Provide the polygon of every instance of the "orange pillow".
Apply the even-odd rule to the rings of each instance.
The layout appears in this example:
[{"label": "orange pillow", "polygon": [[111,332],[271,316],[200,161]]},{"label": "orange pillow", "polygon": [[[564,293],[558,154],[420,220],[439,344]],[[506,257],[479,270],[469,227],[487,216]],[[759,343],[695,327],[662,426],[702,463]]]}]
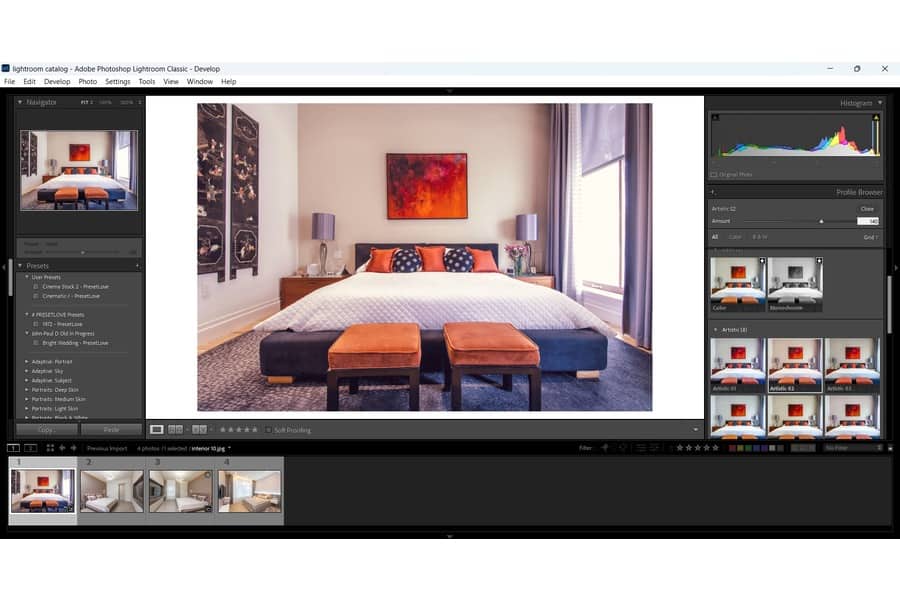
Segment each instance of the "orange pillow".
[{"label": "orange pillow", "polygon": [[466,250],[473,256],[474,262],[472,272],[500,272],[490,250],[482,250],[476,249],[466,246]]},{"label": "orange pillow", "polygon": [[444,263],[445,246],[427,246],[429,247],[414,246],[422,259],[423,265],[422,271],[446,271]]},{"label": "orange pillow", "polygon": [[366,268],[366,272],[390,273],[392,269],[392,260],[397,248],[383,249],[378,249],[373,247],[370,251],[370,261]]}]

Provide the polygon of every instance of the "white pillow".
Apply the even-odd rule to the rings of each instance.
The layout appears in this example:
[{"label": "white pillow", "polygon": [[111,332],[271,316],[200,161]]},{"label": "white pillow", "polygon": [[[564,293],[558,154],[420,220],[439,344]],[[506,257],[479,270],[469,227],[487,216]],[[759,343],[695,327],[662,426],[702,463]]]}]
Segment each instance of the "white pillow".
[{"label": "white pillow", "polygon": [[367,269],[367,267],[371,260],[371,258],[367,260],[361,265],[361,266],[356,269],[356,273],[365,272]]}]

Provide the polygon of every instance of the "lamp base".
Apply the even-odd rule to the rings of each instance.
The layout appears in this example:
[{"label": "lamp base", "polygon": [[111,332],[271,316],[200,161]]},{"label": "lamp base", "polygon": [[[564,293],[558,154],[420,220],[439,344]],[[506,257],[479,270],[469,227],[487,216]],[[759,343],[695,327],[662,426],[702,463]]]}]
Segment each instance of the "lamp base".
[{"label": "lamp base", "polygon": [[319,253],[320,257],[320,272],[326,275],[327,246],[324,241],[320,243]]}]

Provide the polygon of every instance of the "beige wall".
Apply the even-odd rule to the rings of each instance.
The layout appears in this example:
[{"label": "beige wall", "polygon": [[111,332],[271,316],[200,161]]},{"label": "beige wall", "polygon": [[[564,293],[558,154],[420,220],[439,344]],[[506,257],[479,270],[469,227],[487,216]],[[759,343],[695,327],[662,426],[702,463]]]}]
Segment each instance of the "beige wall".
[{"label": "beige wall", "polygon": [[[818,426],[822,427],[822,416],[820,412],[820,397],[812,395],[769,395],[768,400],[768,421],[769,425],[776,425],[774,416],[779,415],[781,423],[787,420],[805,420],[809,419],[810,415],[815,414]],[[790,417],[788,414],[788,404],[803,404],[803,415]]]},{"label": "beige wall", "polygon": [[[815,369],[822,369],[821,340],[817,339],[768,339],[768,360],[771,366],[775,366],[771,362],[777,357],[782,365],[785,362],[810,362],[810,358],[815,357]],[[803,347],[803,357],[800,359],[792,359],[788,358],[788,347]]]},{"label": "beige wall", "polygon": [[[328,212],[336,215],[336,240],[329,243],[329,252],[340,246],[349,270],[353,270],[353,244],[359,242],[495,242],[501,244],[501,270],[510,264],[502,252],[502,245],[514,241],[516,214],[538,212],[541,241],[535,243],[537,266],[543,265],[542,247],[546,237],[546,207],[549,134],[549,111],[547,105],[437,104],[391,104],[299,105],[297,109],[299,150],[300,222],[300,265],[318,261],[318,242],[310,239],[312,212]],[[387,220],[385,154],[402,153],[468,153],[468,220]]]},{"label": "beige wall", "polygon": [[255,481],[255,493],[281,494],[281,476],[280,472],[275,472],[265,477]]},{"label": "beige wall", "polygon": [[[762,288],[764,283],[761,276],[762,274],[758,257],[715,257],[711,259],[712,264],[711,273],[711,287],[717,287],[716,277],[720,277],[722,286],[731,281],[742,281],[751,282],[754,277],[759,277],[757,287]],[[742,266],[746,268],[746,278],[731,278],[731,266]]]},{"label": "beige wall", "polygon": [[[850,419],[859,420],[865,419],[871,415],[873,419],[877,417],[875,397],[863,395],[855,396],[826,396],[825,403],[825,416],[827,425],[831,426],[831,415],[835,415],[837,424],[842,420],[846,420]],[[860,404],[860,417],[847,417],[845,408],[847,404]]]},{"label": "beige wall", "polygon": [[[761,425],[764,421],[764,405],[762,396],[754,395],[721,396],[712,396],[712,424],[718,424],[720,416],[723,424],[728,420],[739,419],[751,420],[755,415]],[[733,417],[731,414],[731,404],[746,404],[746,417]]]},{"label": "beige wall", "polygon": [[212,476],[208,477],[201,475],[189,482],[187,487],[188,495],[193,494],[200,494],[208,496],[212,502]]},{"label": "beige wall", "polygon": [[60,489],[61,483],[61,471],[57,470],[23,470],[24,475],[21,481],[24,491],[26,484],[32,490],[38,487],[37,482],[39,477],[49,477],[49,486],[39,486],[42,488],[55,488]]},{"label": "beige wall", "polygon": [[[826,340],[826,365],[831,368],[831,358],[835,359],[836,364],[849,361],[854,362],[864,362],[871,357],[873,363],[873,367],[877,367],[879,363],[876,351],[876,346],[875,339],[870,338],[858,339],[853,339],[842,338],[838,339],[830,339]],[[846,353],[846,347],[860,347],[860,359],[845,359]]]},{"label": "beige wall", "polygon": [[[47,160],[54,158],[59,162],[59,167],[70,166],[98,166],[101,159],[112,161],[114,132],[110,131],[52,131],[47,133]],[[91,156],[89,161],[69,161],[69,144],[91,144]],[[42,165],[38,164],[38,173],[49,173],[49,164]]]}]

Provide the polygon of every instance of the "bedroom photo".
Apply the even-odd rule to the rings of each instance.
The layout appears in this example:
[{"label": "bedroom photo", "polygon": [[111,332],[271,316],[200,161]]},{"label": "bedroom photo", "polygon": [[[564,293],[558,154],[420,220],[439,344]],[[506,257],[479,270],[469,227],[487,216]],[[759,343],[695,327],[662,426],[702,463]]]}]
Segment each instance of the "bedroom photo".
[{"label": "bedroom photo", "polygon": [[143,513],[144,472],[140,470],[130,470],[126,471],[80,471],[80,497],[79,512],[104,513]]},{"label": "bedroom photo", "polygon": [[20,210],[27,211],[54,210],[138,211],[137,184],[139,163],[137,131],[68,131],[20,131]]},{"label": "bedroom photo", "polygon": [[34,469],[10,469],[10,513],[75,513],[75,471],[71,469],[52,470]]},{"label": "bedroom photo", "polygon": [[[652,256],[653,104],[247,104],[198,105],[197,410],[206,412],[395,413],[446,414],[557,412],[651,412],[653,261]],[[249,509],[254,502],[237,502],[229,492],[230,506]]]},{"label": "bedroom photo", "polygon": [[150,471],[147,489],[149,513],[188,513],[211,512],[213,492],[211,471],[189,471],[179,470],[167,471]]},{"label": "bedroom photo", "polygon": [[231,471],[219,470],[218,475],[217,500],[217,513],[246,513],[281,512],[282,500],[282,483],[280,471]]}]

